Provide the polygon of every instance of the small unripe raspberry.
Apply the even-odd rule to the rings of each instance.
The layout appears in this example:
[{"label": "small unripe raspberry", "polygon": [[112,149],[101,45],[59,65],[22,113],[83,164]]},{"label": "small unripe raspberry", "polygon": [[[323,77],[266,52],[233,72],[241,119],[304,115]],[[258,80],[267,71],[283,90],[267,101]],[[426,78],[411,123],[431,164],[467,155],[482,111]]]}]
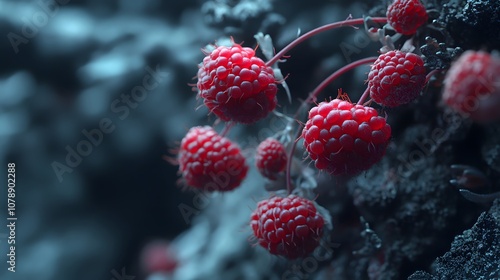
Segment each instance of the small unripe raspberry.
[{"label": "small unripe raspberry", "polygon": [[250,225],[256,238],[261,246],[268,250],[271,254],[284,256],[289,259],[293,259],[305,257],[314,251],[318,245],[323,232],[324,220],[317,210],[312,201],[292,194],[287,197],[274,197],[259,202],[254,212],[252,213]]},{"label": "small unripe raspberry", "polygon": [[426,77],[426,71],[422,58],[414,53],[405,52],[398,50],[394,50],[381,54],[372,66],[368,76],[368,85],[370,92],[370,97],[377,103],[383,106],[390,107],[394,107],[408,103],[416,99],[420,94],[425,85]]},{"label": "small unripe raspberry", "polygon": [[228,139],[219,135],[210,127],[205,126],[203,127],[194,127],[189,130],[187,134],[182,140],[178,156],[179,170],[182,174],[182,176],[188,186],[207,191],[229,191],[239,186],[247,174],[248,168],[239,147]]},{"label": "small unripe raspberry", "polygon": [[286,165],[287,160],[287,156],[285,148],[281,142],[276,139],[272,138],[268,138],[259,144],[256,150],[256,165],[260,173],[265,177],[272,180],[276,180],[278,174],[284,170]]},{"label": "small unripe raspberry", "polygon": [[389,25],[393,27],[395,31],[404,35],[412,35],[416,32],[419,27],[426,23],[428,19],[428,15],[424,6],[419,0],[396,0],[388,7],[386,15]]},{"label": "small unripe raspberry", "polygon": [[463,53],[452,65],[448,71],[445,78],[442,98],[445,104],[476,121],[481,122],[495,121],[500,119],[500,110],[498,109],[500,105],[500,56],[482,51],[474,51],[470,50]]},{"label": "small unripe raspberry", "polygon": [[198,77],[197,86],[199,91],[198,96],[203,98],[205,104],[211,112],[224,121],[233,121],[248,124],[253,123],[267,116],[270,112],[274,110],[277,104],[277,87],[273,69],[265,65],[264,61],[256,56],[253,49],[234,44],[232,47],[219,46],[204,58],[199,68],[197,76]]},{"label": "small unripe raspberry", "polygon": [[361,105],[357,105],[339,99],[335,99],[328,102],[321,102],[309,111],[309,117],[302,132],[305,147],[309,156],[314,162],[317,169],[326,171],[334,175],[354,175],[369,168],[383,157],[391,135],[391,128],[384,118],[378,115],[375,109]]}]

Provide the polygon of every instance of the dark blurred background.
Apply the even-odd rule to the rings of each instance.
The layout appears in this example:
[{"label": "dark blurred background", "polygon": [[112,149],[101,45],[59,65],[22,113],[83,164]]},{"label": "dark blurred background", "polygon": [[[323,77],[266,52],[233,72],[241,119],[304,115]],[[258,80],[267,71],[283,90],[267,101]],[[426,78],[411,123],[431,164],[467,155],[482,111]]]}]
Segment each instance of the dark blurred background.
[{"label": "dark blurred background", "polygon": [[[150,241],[156,239],[170,240],[188,227],[179,213],[178,204],[191,199],[192,194],[176,187],[176,168],[162,159],[191,125],[207,123],[206,111],[196,109],[194,94],[188,85],[196,73],[196,65],[202,58],[201,48],[221,34],[203,25],[200,1],[78,1],[7,1],[0,1],[0,150],[2,161],[2,177],[6,178],[7,163],[16,163],[16,273],[7,272],[6,256],[8,230],[4,224],[0,230],[1,260],[0,279],[113,279],[125,269],[126,274],[141,278],[139,259],[141,248]],[[6,221],[7,191],[2,185],[0,220]],[[101,131],[101,122],[111,130]],[[85,130],[94,138],[92,143],[85,134]],[[122,96],[133,96],[128,104]],[[145,82],[144,78],[148,75],[154,78]]]}]

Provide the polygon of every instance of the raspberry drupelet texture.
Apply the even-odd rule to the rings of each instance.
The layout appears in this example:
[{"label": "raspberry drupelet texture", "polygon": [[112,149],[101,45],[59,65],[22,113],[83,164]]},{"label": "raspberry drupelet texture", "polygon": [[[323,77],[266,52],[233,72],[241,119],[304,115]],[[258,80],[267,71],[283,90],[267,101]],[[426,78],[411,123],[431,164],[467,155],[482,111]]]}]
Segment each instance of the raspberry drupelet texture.
[{"label": "raspberry drupelet texture", "polygon": [[386,15],[389,24],[395,31],[404,35],[412,35],[416,32],[419,27],[426,23],[428,19],[428,15],[424,6],[419,0],[396,0],[388,7]]},{"label": "raspberry drupelet texture", "polygon": [[274,197],[259,202],[256,209],[252,214],[250,224],[254,234],[261,246],[268,250],[271,254],[283,256],[289,259],[293,259],[305,257],[314,251],[318,245],[323,232],[324,220],[317,210],[312,201],[295,195],[290,195],[287,197]]},{"label": "raspberry drupelet texture", "polygon": [[224,121],[233,121],[246,124],[251,124],[267,116],[270,112],[274,110],[277,104],[277,87],[273,69],[265,65],[264,61],[256,56],[253,49],[234,44],[232,47],[219,46],[204,58],[197,75],[198,79],[197,83],[198,93],[199,97],[203,98],[205,104],[211,112]]},{"label": "raspberry drupelet texture", "polygon": [[500,110],[498,109],[500,105],[500,56],[482,51],[474,51],[470,50],[465,52],[452,64],[445,77],[442,99],[446,105],[478,122],[482,122],[495,121],[500,119]]},{"label": "raspberry drupelet texture", "polygon": [[405,52],[397,50],[381,54],[372,66],[368,76],[368,85],[370,93],[370,97],[377,103],[383,106],[390,107],[394,107],[408,103],[416,99],[420,94],[425,85],[426,77],[426,71],[423,60],[421,57],[413,53]]},{"label": "raspberry drupelet texture", "polygon": [[284,170],[287,162],[287,156],[285,148],[281,142],[276,139],[272,138],[267,138],[259,144],[256,150],[256,164],[257,168],[262,175],[267,178],[271,180],[276,180],[278,174]]},{"label": "raspberry drupelet texture", "polygon": [[229,191],[234,189],[239,186],[247,174],[248,168],[239,147],[228,139],[219,135],[210,126],[198,126],[190,129],[187,134],[182,140],[178,156],[179,170],[187,185],[205,191]]},{"label": "raspberry drupelet texture", "polygon": [[326,171],[333,175],[354,175],[369,168],[383,157],[391,135],[391,128],[384,118],[380,116],[374,108],[358,105],[339,99],[335,99],[328,102],[321,102],[310,110],[308,120],[303,128],[302,135],[305,147],[310,157],[314,162],[317,169]]}]

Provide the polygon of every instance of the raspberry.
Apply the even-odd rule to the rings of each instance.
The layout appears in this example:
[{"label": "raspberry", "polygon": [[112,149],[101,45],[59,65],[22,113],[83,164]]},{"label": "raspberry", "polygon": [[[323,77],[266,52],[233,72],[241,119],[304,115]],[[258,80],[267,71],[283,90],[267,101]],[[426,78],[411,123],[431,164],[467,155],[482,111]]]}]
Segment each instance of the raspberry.
[{"label": "raspberry", "polygon": [[285,167],[287,160],[287,155],[284,147],[282,143],[277,140],[273,138],[268,138],[260,143],[257,148],[256,155],[256,165],[260,173],[265,177],[272,180],[276,180],[277,174],[283,171]]},{"label": "raspberry", "polygon": [[182,140],[180,150],[178,155],[179,169],[188,186],[208,191],[229,191],[239,186],[247,174],[248,168],[242,155],[239,147],[228,139],[219,135],[210,127],[205,126],[203,127],[194,127],[189,130],[187,134]]},{"label": "raspberry", "polygon": [[174,250],[172,250],[171,246],[168,242],[161,240],[156,240],[151,242],[144,247],[141,252],[141,256],[140,261],[142,268],[146,273],[151,274],[155,273],[162,272],[172,273],[178,266],[178,260]]},{"label": "raspberry", "polygon": [[399,50],[396,50],[381,54],[372,66],[368,76],[368,84],[371,98],[377,103],[383,106],[390,107],[394,107],[411,102],[419,96],[421,91],[425,85],[426,77],[424,63],[421,57],[413,53],[404,52]]},{"label": "raspberry", "polygon": [[391,133],[391,128],[384,118],[378,115],[375,109],[361,105],[357,105],[339,99],[335,99],[328,102],[321,102],[309,111],[309,117],[302,132],[305,147],[310,157],[315,163],[317,169],[326,171],[334,175],[354,175],[370,167],[381,159],[385,152]]},{"label": "raspberry", "polygon": [[318,213],[316,208],[310,200],[293,195],[286,197],[273,197],[267,200],[260,201],[251,216],[251,220],[250,224],[254,234],[260,245],[268,250],[271,254],[284,256],[290,259],[294,259],[307,256],[318,246],[320,237],[322,236],[324,221],[323,217]]},{"label": "raspberry", "polygon": [[253,49],[234,44],[232,47],[219,46],[204,58],[197,75],[198,79],[197,86],[199,90],[198,96],[204,98],[204,103],[210,111],[224,121],[233,121],[248,124],[253,123],[267,116],[269,112],[273,111],[277,104],[277,87],[272,68],[265,65],[264,61],[256,57]]},{"label": "raspberry", "polygon": [[419,0],[396,0],[388,7],[386,15],[388,23],[395,31],[404,35],[412,35],[416,32],[419,27],[426,23],[428,19],[428,15],[424,6]]},{"label": "raspberry", "polygon": [[500,119],[500,114],[498,107],[500,104],[500,79],[498,75],[500,72],[500,58],[496,55],[491,55],[487,52],[470,50],[463,53],[452,65],[448,71],[445,78],[442,98],[444,103],[460,113],[466,114],[475,121],[484,122]]}]

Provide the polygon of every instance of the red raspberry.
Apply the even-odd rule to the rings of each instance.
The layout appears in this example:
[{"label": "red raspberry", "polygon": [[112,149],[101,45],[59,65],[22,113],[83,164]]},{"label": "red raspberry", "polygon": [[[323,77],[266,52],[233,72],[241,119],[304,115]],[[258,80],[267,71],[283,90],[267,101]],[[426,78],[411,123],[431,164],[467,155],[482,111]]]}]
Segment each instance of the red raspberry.
[{"label": "red raspberry", "polygon": [[386,15],[388,23],[395,31],[404,35],[412,35],[416,32],[419,27],[426,23],[428,19],[428,15],[424,6],[419,0],[396,0],[388,7]]},{"label": "red raspberry", "polygon": [[282,172],[285,168],[287,160],[287,156],[285,148],[282,143],[277,140],[273,138],[267,138],[258,145],[256,153],[256,165],[259,171],[263,176],[272,180],[276,180],[276,177],[278,173]]},{"label": "red raspberry", "polygon": [[492,55],[483,51],[474,51],[470,50],[463,53],[452,65],[446,75],[444,83],[445,83],[442,99],[449,106],[457,111],[467,115],[472,119],[481,122],[491,121],[500,119],[500,112],[498,108],[500,104],[500,80],[499,76],[500,70],[500,58],[496,55]]},{"label": "red raspberry", "polygon": [[140,261],[142,268],[146,273],[151,274],[159,272],[164,272],[171,273],[177,268],[178,264],[178,260],[174,250],[172,250],[171,246],[168,242],[161,240],[156,240],[151,242],[144,247],[141,252],[141,256]]},{"label": "red raspberry", "polygon": [[277,104],[277,87],[272,68],[265,65],[264,61],[256,57],[253,49],[234,44],[232,47],[220,46],[218,47],[205,57],[198,71],[198,79],[197,86],[199,90],[198,95],[204,99],[204,103],[210,111],[224,121],[233,121],[248,124],[253,123],[267,116],[269,112],[273,111]]},{"label": "red raspberry", "polygon": [[396,50],[381,54],[372,66],[368,76],[368,84],[371,98],[377,103],[383,106],[390,107],[394,107],[411,102],[419,96],[421,91],[425,85],[426,77],[426,71],[423,61],[421,57],[413,53],[404,52],[399,50]]},{"label": "red raspberry", "polygon": [[219,135],[210,127],[206,126],[202,127],[194,127],[189,130],[187,134],[182,140],[180,150],[178,155],[179,169],[184,179],[189,186],[207,191],[228,191],[232,190],[241,184],[247,173],[248,169],[239,147],[228,139]]},{"label": "red raspberry", "polygon": [[323,231],[324,220],[310,200],[293,195],[286,197],[273,197],[267,200],[260,201],[251,216],[251,220],[250,224],[254,234],[257,239],[259,244],[273,254],[284,256],[290,259],[305,257],[314,251],[318,244]]},{"label": "red raspberry", "polygon": [[335,99],[328,102],[321,102],[309,111],[309,118],[302,132],[305,146],[310,158],[314,161],[317,169],[326,171],[334,175],[354,175],[370,167],[381,159],[385,152],[391,133],[391,128],[384,118],[378,115],[375,109],[361,105],[357,105],[339,99]]}]

